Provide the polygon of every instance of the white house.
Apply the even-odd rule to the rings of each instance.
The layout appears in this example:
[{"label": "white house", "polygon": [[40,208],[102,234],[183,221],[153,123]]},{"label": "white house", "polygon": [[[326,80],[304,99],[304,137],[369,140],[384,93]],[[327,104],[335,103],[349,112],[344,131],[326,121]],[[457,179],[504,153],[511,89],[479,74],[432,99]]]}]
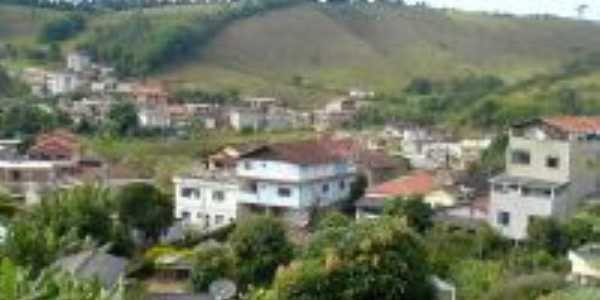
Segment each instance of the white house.
[{"label": "white house", "polygon": [[506,172],[491,179],[490,212],[488,222],[506,237],[519,240],[526,238],[527,228],[532,217],[551,217],[562,219],[569,217],[583,198],[597,191],[600,184],[600,173],[595,165],[600,157],[600,117],[572,117],[568,116],[536,119],[513,126],[510,131],[509,143],[506,155]]},{"label": "white house", "polygon": [[138,117],[140,126],[148,128],[164,128],[169,127],[171,122],[168,107],[167,105],[141,105],[138,109]]},{"label": "white house", "polygon": [[175,217],[183,222],[184,224],[189,225],[201,230],[211,230],[231,223],[237,218],[237,203],[239,188],[237,180],[230,174],[212,172],[208,173],[174,177],[175,188]]},{"label": "white house", "polygon": [[53,95],[59,95],[72,92],[76,90],[82,86],[83,82],[77,74],[72,72],[65,72],[63,73],[53,73],[49,74],[47,84],[48,91]]},{"label": "white house", "polygon": [[264,145],[240,156],[236,169],[237,176],[241,182],[239,202],[244,209],[255,210],[269,210],[276,213],[281,212],[292,223],[298,225],[305,225],[307,215],[311,208],[334,205],[341,200],[346,199],[350,194],[350,186],[354,178],[355,168],[350,162],[338,155],[317,141],[303,141],[299,142]]},{"label": "white house", "polygon": [[600,284],[600,244],[588,244],[578,249],[569,251],[568,258],[571,264],[571,271],[569,275],[570,279],[582,285]]},{"label": "white house", "polygon": [[88,54],[84,52],[72,52],[67,55],[67,68],[72,71],[77,72],[81,72],[90,68],[92,64],[92,60],[89,54]]}]

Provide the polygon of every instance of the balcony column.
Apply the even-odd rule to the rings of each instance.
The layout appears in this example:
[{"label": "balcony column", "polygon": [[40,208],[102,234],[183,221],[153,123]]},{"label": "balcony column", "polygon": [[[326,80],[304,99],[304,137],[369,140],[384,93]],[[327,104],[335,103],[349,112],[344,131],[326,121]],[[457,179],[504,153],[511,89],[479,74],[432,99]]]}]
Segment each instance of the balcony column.
[{"label": "balcony column", "polygon": [[555,199],[555,188],[551,188],[551,199]]}]

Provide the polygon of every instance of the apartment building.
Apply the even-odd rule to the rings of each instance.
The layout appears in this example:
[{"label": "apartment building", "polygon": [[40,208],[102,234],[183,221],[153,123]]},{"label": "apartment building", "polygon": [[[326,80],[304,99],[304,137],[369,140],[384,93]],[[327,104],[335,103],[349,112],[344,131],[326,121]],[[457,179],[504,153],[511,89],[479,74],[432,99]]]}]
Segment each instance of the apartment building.
[{"label": "apartment building", "polygon": [[587,196],[597,191],[600,184],[600,171],[598,163],[600,158],[600,117],[579,117],[568,116],[564,117],[540,118],[517,124],[511,127],[508,147],[506,155],[506,172],[491,179],[490,206],[488,222],[506,237],[517,240],[525,239],[527,235],[527,227],[533,217],[551,217],[563,219],[573,214],[578,203]]}]

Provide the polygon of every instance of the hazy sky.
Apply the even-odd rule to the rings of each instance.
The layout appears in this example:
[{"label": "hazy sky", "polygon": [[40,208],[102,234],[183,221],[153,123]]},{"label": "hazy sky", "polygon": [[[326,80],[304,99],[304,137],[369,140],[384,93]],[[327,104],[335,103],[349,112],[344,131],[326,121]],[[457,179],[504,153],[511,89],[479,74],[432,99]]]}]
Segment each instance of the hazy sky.
[{"label": "hazy sky", "polygon": [[[469,10],[508,12],[518,14],[541,14],[546,13],[568,17],[573,17],[577,16],[575,8],[581,4],[588,4],[589,8],[586,13],[586,18],[600,20],[600,0],[423,0],[430,5],[437,7],[451,7]],[[410,3],[419,2],[419,0],[407,0],[406,2]]]}]

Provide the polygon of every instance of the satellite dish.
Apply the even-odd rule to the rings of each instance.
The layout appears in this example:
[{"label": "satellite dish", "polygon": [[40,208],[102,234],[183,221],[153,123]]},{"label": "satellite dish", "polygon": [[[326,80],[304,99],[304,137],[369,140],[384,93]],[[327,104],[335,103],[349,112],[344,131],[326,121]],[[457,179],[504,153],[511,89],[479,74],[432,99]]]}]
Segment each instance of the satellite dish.
[{"label": "satellite dish", "polygon": [[233,281],[226,279],[220,279],[211,283],[209,287],[209,292],[211,296],[212,296],[214,300],[228,300],[233,298],[237,294],[237,289],[236,285]]}]

